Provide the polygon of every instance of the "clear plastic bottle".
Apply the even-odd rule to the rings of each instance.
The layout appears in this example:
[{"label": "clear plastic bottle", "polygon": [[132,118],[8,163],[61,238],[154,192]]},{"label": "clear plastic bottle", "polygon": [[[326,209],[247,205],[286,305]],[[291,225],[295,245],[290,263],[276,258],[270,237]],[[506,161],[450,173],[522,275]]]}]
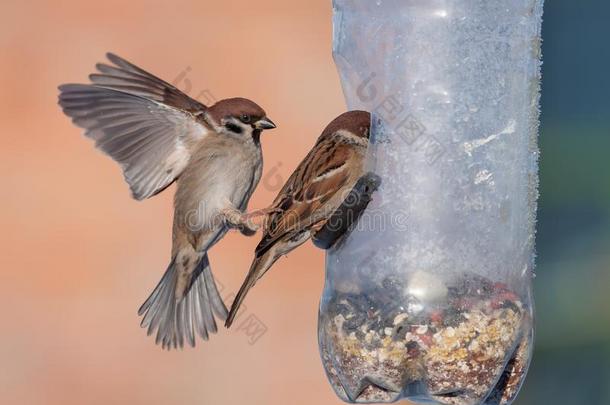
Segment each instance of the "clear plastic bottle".
[{"label": "clear plastic bottle", "polygon": [[321,355],[329,379],[337,394],[347,402],[392,402],[404,397],[413,401],[449,404],[509,404],[516,397],[530,362],[533,333],[532,287],[537,186],[541,0],[334,0],[334,54],[349,109],[365,109],[374,112],[368,169],[381,176],[382,183],[354,231],[327,254],[325,286],[320,306],[319,339]]}]

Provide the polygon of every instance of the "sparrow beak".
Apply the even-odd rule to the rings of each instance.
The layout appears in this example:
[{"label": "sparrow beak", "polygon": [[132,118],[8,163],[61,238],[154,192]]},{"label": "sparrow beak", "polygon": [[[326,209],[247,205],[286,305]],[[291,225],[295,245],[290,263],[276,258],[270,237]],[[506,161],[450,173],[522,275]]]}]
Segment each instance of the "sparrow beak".
[{"label": "sparrow beak", "polygon": [[254,126],[257,129],[263,130],[272,129],[276,128],[276,126],[271,120],[266,117],[265,117],[256,122]]}]

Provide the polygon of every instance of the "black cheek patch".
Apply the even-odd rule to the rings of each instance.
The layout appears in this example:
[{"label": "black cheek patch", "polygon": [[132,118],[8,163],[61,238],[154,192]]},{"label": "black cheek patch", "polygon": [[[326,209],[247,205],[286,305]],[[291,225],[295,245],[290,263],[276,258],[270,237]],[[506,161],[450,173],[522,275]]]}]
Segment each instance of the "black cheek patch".
[{"label": "black cheek patch", "polygon": [[229,122],[230,123],[226,123],[225,126],[229,131],[239,134],[241,134],[243,131],[242,127],[239,126],[233,123]]}]

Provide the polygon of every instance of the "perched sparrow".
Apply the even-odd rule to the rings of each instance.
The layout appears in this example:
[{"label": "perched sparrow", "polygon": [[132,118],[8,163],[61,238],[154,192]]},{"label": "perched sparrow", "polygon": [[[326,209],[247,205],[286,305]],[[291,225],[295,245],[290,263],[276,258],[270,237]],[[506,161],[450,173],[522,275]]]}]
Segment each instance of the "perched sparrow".
[{"label": "perched sparrow", "polygon": [[98,147],[120,164],[135,199],[142,200],[161,192],[175,181],[177,185],[174,203],[173,242],[171,263],[156,288],[139,310],[142,327],[147,327],[149,335],[157,331],[156,342],[167,348],[182,346],[185,339],[194,347],[196,332],[204,339],[217,330],[214,314],[222,320],[226,319],[227,310],[220,296],[210,269],[207,251],[224,236],[229,227],[237,227],[245,234],[252,234],[256,231],[243,213],[261,175],[262,161],[260,138],[262,130],[276,128],[263,109],[252,101],[242,98],[226,99],[208,107],[189,97],[173,86],[115,55],[106,54],[112,65],[97,64],[98,73],[90,74],[91,84],[66,84],[60,86],[59,104],[76,125],[86,129],[85,135],[93,139]]},{"label": "perched sparrow", "polygon": [[368,143],[370,123],[370,114],[363,111],[352,111],[340,115],[327,126],[312,149],[290,177],[271,206],[263,237],[255,251],[255,258],[252,263],[249,272],[234,301],[225,325],[230,327],[247,293],[274,263],[279,258],[302,244],[323,227],[326,222],[339,206],[364,172],[364,159]]}]

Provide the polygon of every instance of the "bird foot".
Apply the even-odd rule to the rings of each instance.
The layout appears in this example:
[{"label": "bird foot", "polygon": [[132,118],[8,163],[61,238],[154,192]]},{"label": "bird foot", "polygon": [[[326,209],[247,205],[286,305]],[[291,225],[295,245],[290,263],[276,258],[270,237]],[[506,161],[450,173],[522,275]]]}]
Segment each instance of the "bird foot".
[{"label": "bird foot", "polygon": [[228,207],[221,211],[225,221],[229,227],[237,229],[246,236],[251,236],[255,234],[258,230],[260,226],[251,221],[248,215],[232,207]]}]

